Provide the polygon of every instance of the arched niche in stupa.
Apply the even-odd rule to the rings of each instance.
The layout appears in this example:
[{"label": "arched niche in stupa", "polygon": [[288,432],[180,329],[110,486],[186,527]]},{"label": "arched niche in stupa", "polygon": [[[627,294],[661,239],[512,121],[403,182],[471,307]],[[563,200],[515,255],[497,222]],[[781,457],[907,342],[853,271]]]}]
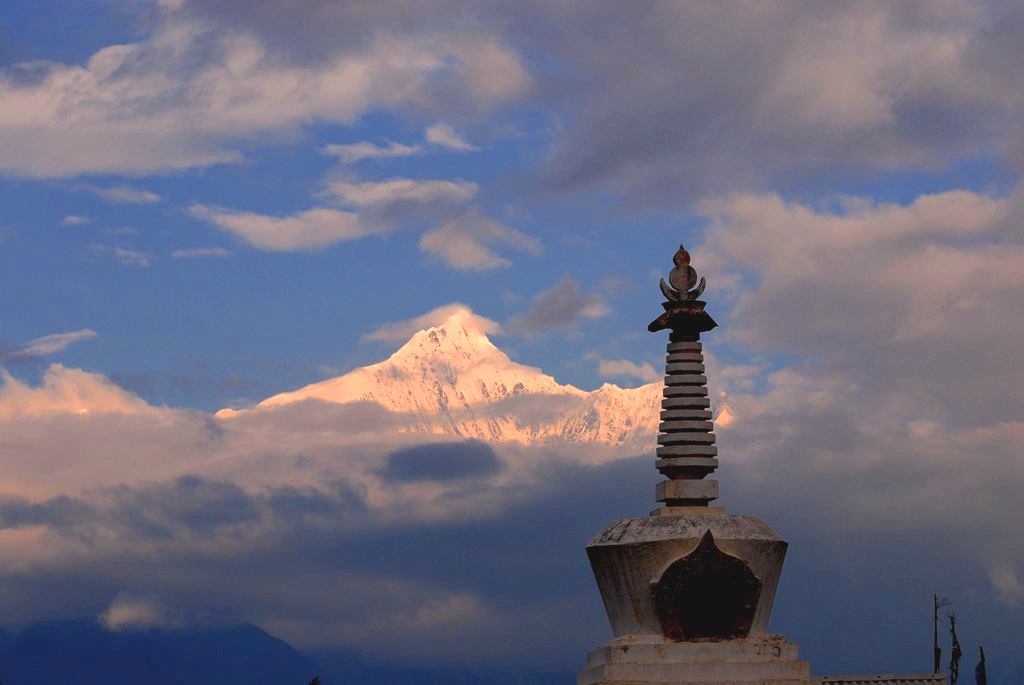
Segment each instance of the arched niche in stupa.
[{"label": "arched niche in stupa", "polygon": [[674,641],[687,641],[707,639],[729,639],[747,636],[750,632],[763,585],[746,562],[719,549],[709,529],[692,552],[670,564],[652,586],[653,599],[664,636]]}]

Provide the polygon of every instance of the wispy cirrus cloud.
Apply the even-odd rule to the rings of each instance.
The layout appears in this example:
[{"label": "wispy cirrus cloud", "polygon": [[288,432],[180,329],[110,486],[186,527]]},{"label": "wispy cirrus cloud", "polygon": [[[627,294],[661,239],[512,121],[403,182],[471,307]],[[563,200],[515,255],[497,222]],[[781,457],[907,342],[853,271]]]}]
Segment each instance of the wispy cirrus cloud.
[{"label": "wispy cirrus cloud", "polygon": [[356,213],[330,208],[317,208],[281,217],[232,210],[210,205],[195,204],[189,207],[190,214],[230,233],[244,242],[259,249],[274,251],[314,250],[364,237],[373,233],[372,229],[363,225]]},{"label": "wispy cirrus cloud", "polygon": [[330,181],[327,185],[328,191],[333,194],[342,205],[357,208],[379,207],[404,203],[414,203],[421,204],[439,202],[456,206],[465,204],[475,196],[478,190],[477,183],[460,180],[420,180],[405,178],[394,178],[381,181],[360,181],[338,180]]},{"label": "wispy cirrus cloud", "polygon": [[535,238],[485,217],[476,206],[468,206],[478,192],[478,185],[469,181],[395,178],[378,181],[365,181],[348,178],[336,178],[328,181],[320,197],[332,200],[338,207],[321,207],[279,217],[197,204],[189,208],[191,214],[233,234],[245,242],[260,249],[281,251],[321,249],[350,240],[436,225],[422,233],[418,244],[423,251],[451,268],[466,271],[478,271],[507,266],[511,262],[495,250],[502,247],[538,254],[541,245]]},{"label": "wispy cirrus cloud", "polygon": [[328,156],[336,157],[344,165],[349,165],[365,160],[374,160],[391,159],[421,155],[438,149],[457,152],[466,152],[475,151],[479,149],[460,136],[451,126],[438,122],[424,130],[424,143],[406,144],[388,140],[383,146],[366,141],[346,144],[330,144],[323,147],[321,151]]},{"label": "wispy cirrus cloud", "polygon": [[189,248],[172,250],[171,254],[172,258],[180,259],[225,258],[231,256],[232,252],[224,248],[216,247],[202,247],[200,248]]},{"label": "wispy cirrus cloud", "polygon": [[422,234],[419,244],[423,251],[453,268],[465,271],[479,271],[510,266],[510,260],[496,252],[494,248],[501,246],[534,254],[541,253],[541,244],[536,238],[487,218],[473,208]]},{"label": "wispy cirrus cloud", "polygon": [[93,243],[86,247],[90,253],[96,256],[112,256],[123,265],[141,268],[148,268],[151,266],[150,255],[144,251],[118,246],[113,246]]},{"label": "wispy cirrus cloud", "polygon": [[112,204],[151,204],[160,202],[162,198],[157,193],[127,185],[103,186],[88,184],[79,185],[72,186],[73,189],[88,192]]},{"label": "wispy cirrus cloud", "polygon": [[442,123],[437,123],[425,129],[425,138],[427,142],[445,149],[460,152],[468,152],[480,150],[479,148],[473,145],[461,136],[449,125]]},{"label": "wispy cirrus cloud", "polygon": [[424,180],[394,178],[379,182],[342,180],[329,181],[326,191],[341,208],[319,207],[284,216],[274,216],[232,210],[215,206],[195,204],[188,209],[192,215],[231,233],[253,247],[276,251],[313,250],[373,235],[381,235],[400,229],[411,213],[417,221],[422,220],[419,214],[425,208],[437,205],[441,207],[463,205],[478,191],[475,184],[462,181]]},{"label": "wispy cirrus cloud", "polygon": [[360,142],[348,144],[328,144],[322,150],[324,154],[335,157],[343,164],[353,164],[363,160],[386,159],[413,156],[422,153],[422,147],[418,145],[406,145],[392,141],[388,141],[383,146],[368,142]]},{"label": "wispy cirrus cloud", "polygon": [[32,340],[0,356],[0,360],[10,360],[45,357],[61,352],[76,343],[96,337],[98,335],[93,329],[86,328],[78,330],[47,335]]}]

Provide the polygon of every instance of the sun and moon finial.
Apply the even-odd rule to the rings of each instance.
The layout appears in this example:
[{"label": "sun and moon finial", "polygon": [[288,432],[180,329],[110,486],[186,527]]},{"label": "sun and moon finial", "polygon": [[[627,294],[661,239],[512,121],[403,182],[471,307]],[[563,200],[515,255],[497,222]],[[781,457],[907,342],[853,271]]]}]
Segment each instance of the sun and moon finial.
[{"label": "sun and moon finial", "polygon": [[674,267],[669,274],[668,283],[664,278],[660,279],[660,288],[667,300],[661,304],[665,312],[649,324],[648,330],[654,332],[666,329],[672,329],[672,341],[697,340],[700,333],[710,331],[718,325],[705,311],[705,302],[698,299],[705,291],[706,283],[704,277],[698,278],[697,273],[690,265],[690,255],[681,244],[673,257]]},{"label": "sun and moon finial", "polygon": [[668,284],[663,277],[659,284],[662,292],[669,301],[684,301],[695,300],[703,293],[706,286],[706,280],[701,276],[698,286],[697,274],[694,268],[690,266],[690,255],[681,244],[673,257],[674,268],[670,271]]}]

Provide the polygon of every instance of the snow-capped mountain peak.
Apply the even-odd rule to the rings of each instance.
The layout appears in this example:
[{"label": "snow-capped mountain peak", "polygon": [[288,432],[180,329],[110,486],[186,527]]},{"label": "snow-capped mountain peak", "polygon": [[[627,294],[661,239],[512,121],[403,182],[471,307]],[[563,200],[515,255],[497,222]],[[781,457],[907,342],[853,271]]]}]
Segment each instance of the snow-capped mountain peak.
[{"label": "snow-capped mountain peak", "polygon": [[[440,434],[487,440],[527,443],[562,441],[616,445],[645,441],[652,443],[657,429],[661,383],[656,383],[629,390],[607,383],[591,393],[559,382],[539,369],[514,362],[492,342],[469,309],[458,309],[440,324],[419,331],[386,360],[292,391],[272,396],[257,404],[254,410],[266,410],[307,400],[341,403],[371,401],[401,415],[401,432]],[[216,416],[228,419],[253,410],[223,409]]]},{"label": "snow-capped mountain peak", "polygon": [[483,359],[488,359],[508,361],[508,356],[492,343],[487,334],[476,325],[471,316],[467,316],[460,310],[450,316],[444,323],[417,332],[389,358],[388,362],[402,364],[410,360],[436,359],[443,360],[453,366],[471,365]]}]

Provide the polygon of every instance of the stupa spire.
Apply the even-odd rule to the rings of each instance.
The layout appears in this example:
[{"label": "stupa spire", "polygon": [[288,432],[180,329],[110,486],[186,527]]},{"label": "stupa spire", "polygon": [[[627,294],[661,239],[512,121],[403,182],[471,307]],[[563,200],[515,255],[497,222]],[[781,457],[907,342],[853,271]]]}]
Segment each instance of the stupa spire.
[{"label": "stupa spire", "polygon": [[717,454],[700,335],[715,328],[717,324],[705,310],[706,303],[698,299],[705,289],[706,281],[702,276],[698,281],[696,270],[690,265],[690,254],[681,245],[673,257],[674,268],[670,272],[668,282],[661,278],[660,287],[667,300],[662,305],[666,311],[647,327],[652,332],[669,329],[661,419],[659,429],[656,468],[668,479],[656,485],[656,499],[667,507],[704,506],[718,497],[718,481],[705,479],[718,467]]},{"label": "stupa spire", "polygon": [[871,682],[880,685],[915,682],[930,685],[945,684],[945,675],[812,677],[809,664],[798,659],[797,645],[767,631],[788,543],[759,518],[727,513],[723,507],[707,505],[718,496],[718,482],[705,478],[717,469],[717,454],[699,335],[717,327],[700,298],[706,283],[690,265],[690,255],[680,245],[667,281],[661,280],[664,313],[649,325],[651,331],[670,330],[656,467],[667,479],[657,485],[657,499],[665,505],[644,516],[618,520],[593,537],[586,549],[614,636],[588,654],[586,667],[578,674],[577,685],[834,685]]}]

